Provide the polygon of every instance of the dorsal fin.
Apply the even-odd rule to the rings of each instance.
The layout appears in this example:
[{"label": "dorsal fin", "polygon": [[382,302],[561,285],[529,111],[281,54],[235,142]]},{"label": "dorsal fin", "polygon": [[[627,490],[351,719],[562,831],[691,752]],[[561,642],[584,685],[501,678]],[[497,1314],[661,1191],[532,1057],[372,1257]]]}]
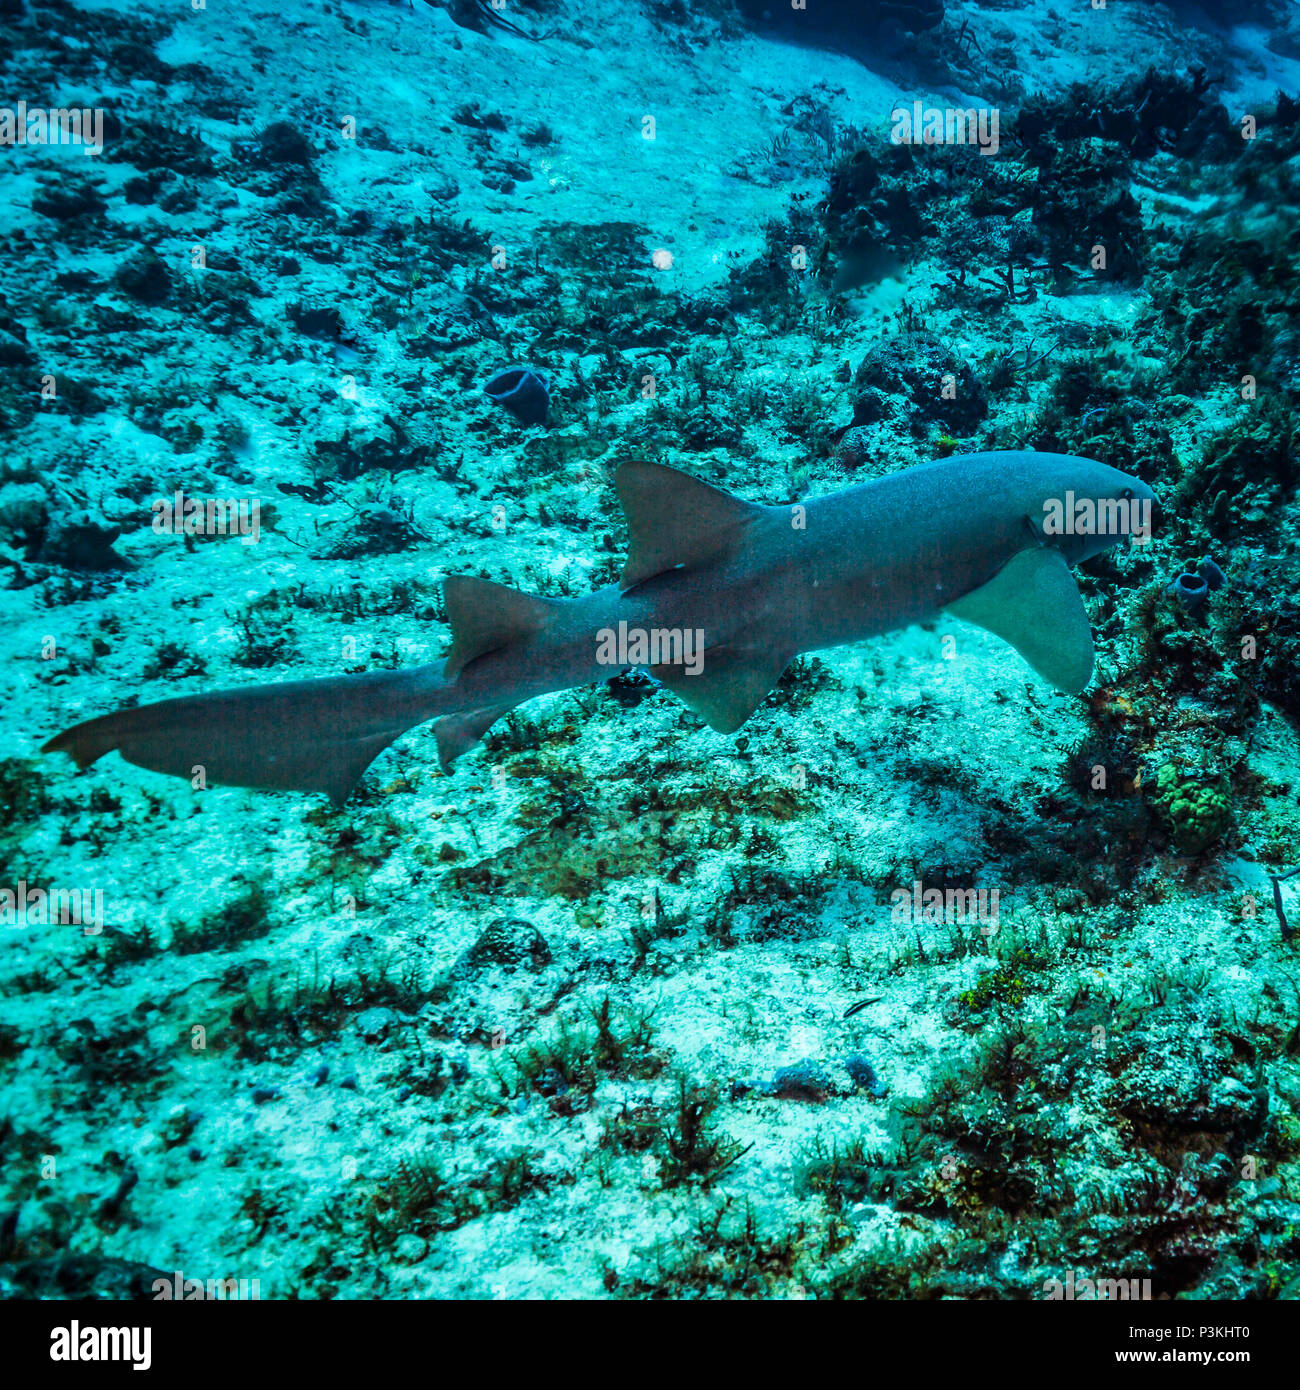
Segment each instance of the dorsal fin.
[{"label": "dorsal fin", "polygon": [[624,590],[675,567],[696,568],[729,552],[737,543],[746,525],[763,513],[763,508],[735,497],[679,470],[645,461],[624,462],[615,473],[614,482],[626,519],[629,535],[629,554],[620,582]]},{"label": "dorsal fin", "polygon": [[555,601],[524,593],[505,585],[469,576],[453,575],[443,579],[443,595],[452,632],[452,645],[446,657],[444,676],[451,680],[470,661],[521,638],[532,636],[549,621],[558,606]]}]

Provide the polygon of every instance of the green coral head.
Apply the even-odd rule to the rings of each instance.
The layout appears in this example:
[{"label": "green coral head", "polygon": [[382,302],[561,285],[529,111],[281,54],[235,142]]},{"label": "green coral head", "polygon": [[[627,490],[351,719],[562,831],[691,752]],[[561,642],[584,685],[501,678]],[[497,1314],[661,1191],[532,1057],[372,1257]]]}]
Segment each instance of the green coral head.
[{"label": "green coral head", "polygon": [[1152,805],[1171,830],[1175,847],[1182,853],[1196,855],[1205,851],[1220,839],[1232,822],[1231,798],[1227,777],[1221,774],[1185,773],[1176,762],[1164,763],[1157,771],[1154,788],[1150,796]]}]

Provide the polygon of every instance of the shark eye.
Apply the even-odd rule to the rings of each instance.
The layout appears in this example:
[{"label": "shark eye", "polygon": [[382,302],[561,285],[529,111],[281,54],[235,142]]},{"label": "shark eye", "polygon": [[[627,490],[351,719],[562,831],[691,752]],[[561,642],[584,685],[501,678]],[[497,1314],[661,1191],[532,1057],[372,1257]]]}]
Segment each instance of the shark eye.
[{"label": "shark eye", "polygon": [[1132,489],[1126,488],[1120,493],[1121,500],[1130,500],[1133,495]]}]

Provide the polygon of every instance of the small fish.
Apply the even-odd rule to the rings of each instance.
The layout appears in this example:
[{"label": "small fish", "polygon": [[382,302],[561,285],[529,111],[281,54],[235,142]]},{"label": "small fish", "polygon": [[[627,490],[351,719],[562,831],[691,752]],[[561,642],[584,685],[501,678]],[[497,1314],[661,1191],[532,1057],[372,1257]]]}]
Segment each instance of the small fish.
[{"label": "small fish", "polygon": [[846,1019],[862,1011],[876,1002],[880,1002],[883,996],[877,996],[858,1001],[849,1007],[841,1017]]}]

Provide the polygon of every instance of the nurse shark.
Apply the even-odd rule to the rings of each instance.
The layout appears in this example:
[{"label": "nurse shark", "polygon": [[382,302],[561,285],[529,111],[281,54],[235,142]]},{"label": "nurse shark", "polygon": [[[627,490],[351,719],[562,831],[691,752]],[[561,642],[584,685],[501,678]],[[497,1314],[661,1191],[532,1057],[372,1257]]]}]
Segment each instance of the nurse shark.
[{"label": "nurse shark", "polygon": [[77,724],[47,741],[43,751],[68,752],[82,769],[113,749],[140,767],[193,780],[268,789],[324,792],[341,805],[372,760],[406,730],[432,719],[442,768],[476,743],[494,721],[524,701],[644,667],[716,731],[732,733],[751,717],[795,655],[856,642],[948,613],[1005,639],[1053,688],[1077,695],[1091,679],[1095,654],[1090,625],[1070,568],[1128,537],[1149,538],[1153,492],[1138,479],[1091,459],[1018,450],[948,457],[788,506],[745,501],[681,471],[649,462],[625,462],[612,478],[628,525],[629,552],[619,583],[567,600],[531,595],[492,581],[453,575],[442,580],[452,644],[443,659],[416,668],[244,687],[128,708]]}]

